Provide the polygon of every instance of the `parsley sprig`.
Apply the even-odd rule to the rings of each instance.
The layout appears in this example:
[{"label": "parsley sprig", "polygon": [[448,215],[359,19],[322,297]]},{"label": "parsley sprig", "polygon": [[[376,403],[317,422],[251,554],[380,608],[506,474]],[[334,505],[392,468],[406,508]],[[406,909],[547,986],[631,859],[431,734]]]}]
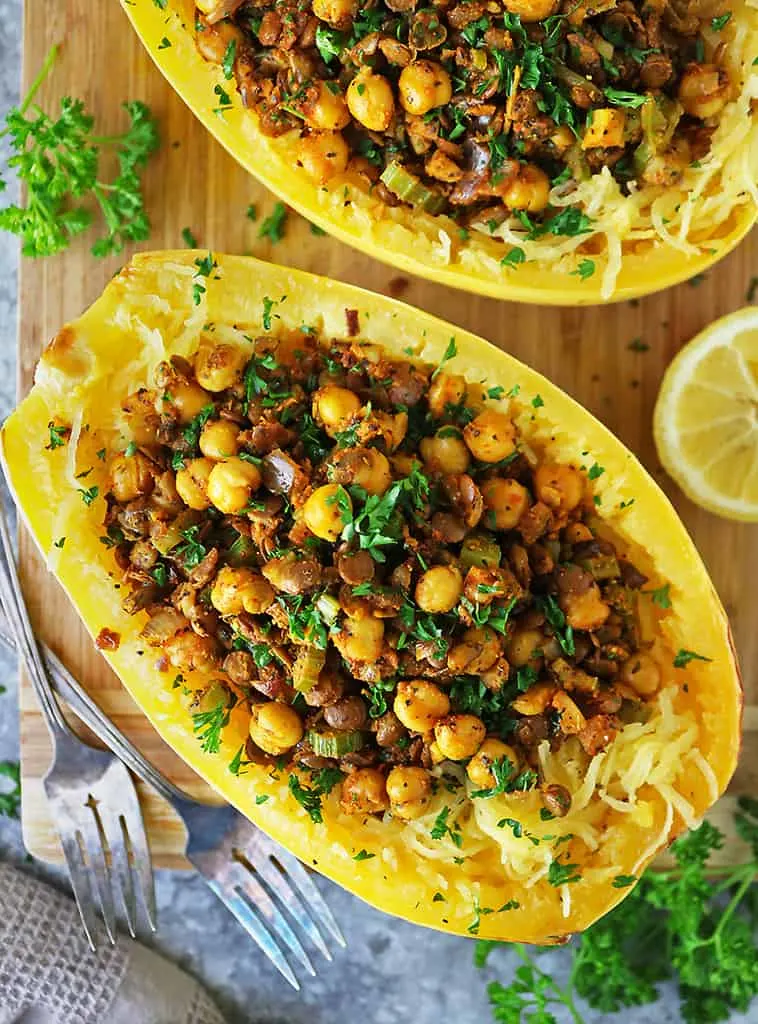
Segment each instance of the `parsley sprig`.
[{"label": "parsley sprig", "polygon": [[397,481],[381,496],[367,494],[360,488],[353,487],[349,489],[354,500],[364,500],[363,508],[351,519],[347,517],[342,534],[342,539],[349,543],[357,541],[360,548],[369,552],[376,562],[384,563],[387,558],[382,548],[399,544],[402,538],[402,526],[401,511],[410,514],[421,511],[429,494],[429,480],[415,465],[409,475]]},{"label": "parsley sprig", "polygon": [[[751,848],[751,859],[737,866],[718,869],[709,866],[709,857],[725,843],[722,831],[707,822],[672,845],[676,864],[672,870],[647,873],[622,904],[584,932],[571,948],[571,968],[565,984],[542,968],[528,948],[518,944],[512,947],[522,962],[509,985],[494,981],[487,985],[493,1020],[499,1024],[523,1024],[527,1021],[555,1021],[554,1009],[562,1007],[574,1024],[586,1024],[587,1019],[580,1007],[579,997],[604,1016],[624,1012],[627,1008],[656,1002],[659,982],[674,979],[678,985],[682,1018],[689,1024],[711,1024],[728,1019],[732,1011],[747,1011],[758,992],[758,888],[755,883],[758,866],[758,799],[741,798],[735,821],[738,833]],[[483,967],[498,942],[479,940],[475,955],[476,966]],[[609,883],[614,888],[628,887],[636,881],[630,876],[618,876]]]},{"label": "parsley sprig", "polygon": [[[21,237],[23,255],[31,257],[48,256],[66,249],[73,238],[87,230],[94,221],[93,205],[99,206],[106,231],[92,246],[93,255],[101,257],[120,252],[127,242],[144,240],[149,237],[150,223],[144,207],[140,174],[159,144],[157,127],[146,105],[138,100],[122,104],[130,119],[129,128],[121,135],[99,136],[94,133],[94,118],[85,111],[83,101],[66,96],[61,99],[58,117],[51,116],[34,104],[34,97],[52,69],[59,49],[53,45],[23,102],[8,112],[1,136],[8,136],[13,153],[7,162],[26,187],[26,205],[12,204],[0,211],[0,228]],[[116,148],[119,172],[111,182],[98,177],[102,148]],[[0,190],[7,184],[0,179]]]}]

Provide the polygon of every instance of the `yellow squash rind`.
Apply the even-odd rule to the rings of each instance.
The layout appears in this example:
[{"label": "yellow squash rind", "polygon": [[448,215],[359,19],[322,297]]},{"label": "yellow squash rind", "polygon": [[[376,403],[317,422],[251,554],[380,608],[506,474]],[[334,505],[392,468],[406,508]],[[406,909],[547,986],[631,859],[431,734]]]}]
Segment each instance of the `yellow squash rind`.
[{"label": "yellow squash rind", "polygon": [[[192,353],[205,323],[234,324],[253,337],[262,330],[263,298],[276,299],[274,331],[312,325],[327,336],[346,336],[345,308],[359,310],[361,337],[402,357],[409,346],[420,359],[439,364],[453,334],[458,352],[448,366],[472,380],[519,388],[528,429],[552,458],[580,461],[585,451],[606,470],[597,482],[601,513],[623,541],[632,543],[642,570],[671,584],[673,607],[661,621],[669,648],[698,650],[712,659],[677,671],[681,701],[698,715],[700,751],[714,773],[712,792],[697,782],[697,771],[677,784],[700,816],[726,786],[735,768],[740,743],[741,687],[725,614],[693,544],[669,501],[631,453],[600,423],[548,380],[483,340],[396,301],[336,282],[247,258],[215,254],[217,265],[197,306],[192,299],[199,252],[183,251],[139,255],[112,280],[101,297],[76,321],[61,330],[40,358],[33,390],[3,426],[2,455],[15,497],[36,542],[94,637],[104,626],[121,634],[120,647],[105,656],[157,730],[196,771],[248,817],[309,864],[375,906],[417,923],[464,935],[469,932],[475,905],[495,909],[516,898],[521,908],[481,916],[480,936],[545,943],[582,929],[621,900],[629,890],[584,881],[572,886],[571,913],[564,917],[558,891],[543,880],[524,891],[505,879],[497,857],[477,861],[477,878],[452,863],[430,865],[399,843],[401,824],[344,816],[334,795],[324,802],[324,825],[314,824],[287,793],[286,772],[278,779],[258,767],[236,778],[227,768],[244,737],[245,721],[233,719],[218,755],[204,753],[192,729],[181,687],[171,688],[171,676],[158,671],[155,654],[138,639],[144,616],[129,617],[121,608],[113,558],[102,543],[106,463],[96,456],[102,445],[125,443],[103,427],[126,393],[147,381],[156,362],[175,352]],[[628,818],[610,809],[607,828],[618,829],[619,874],[628,874],[655,830],[630,825]],[[47,450],[48,422],[73,423],[79,444]],[[76,473],[93,467],[86,486],[99,485],[101,494],[89,507],[82,502]],[[661,846],[684,827],[676,815]],[[656,822],[662,821],[662,801],[652,794]],[[529,403],[539,393],[545,405],[535,411]],[[253,796],[263,791],[270,799],[257,805]],[[354,861],[362,849],[376,856]],[[54,546],[61,534],[67,536],[64,548]],[[444,888],[445,901],[433,899]]]}]

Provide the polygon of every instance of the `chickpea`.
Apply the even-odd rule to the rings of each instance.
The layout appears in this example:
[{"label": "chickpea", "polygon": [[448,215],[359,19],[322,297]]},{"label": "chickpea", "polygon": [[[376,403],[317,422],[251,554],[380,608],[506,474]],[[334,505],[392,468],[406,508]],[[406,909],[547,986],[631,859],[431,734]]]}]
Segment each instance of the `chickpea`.
[{"label": "chickpea", "polygon": [[199,458],[187,461],[184,467],[176,473],[176,489],[182,501],[192,509],[201,510],[207,509],[211,503],[208,493],[208,482],[214,465],[208,458]]},{"label": "chickpea", "polygon": [[301,740],[304,732],[303,722],[297,712],[289,705],[273,701],[253,705],[249,728],[250,737],[257,746],[266,753],[276,756],[284,754]]},{"label": "chickpea", "polygon": [[627,683],[642,697],[650,697],[658,690],[661,678],[660,670],[656,662],[650,655],[642,653],[633,656],[625,662],[622,671],[622,679]]},{"label": "chickpea", "polygon": [[467,391],[467,382],[463,376],[439,372],[432,381],[427,395],[427,399],[430,411],[437,418],[442,418],[446,413],[448,405],[456,406],[465,398]]},{"label": "chickpea", "polygon": [[545,463],[537,467],[534,475],[534,484],[536,496],[539,500],[553,509],[563,513],[568,513],[577,507],[583,499],[584,493],[584,478],[579,471],[570,466]]},{"label": "chickpea", "polygon": [[180,424],[188,424],[213,401],[210,394],[198,385],[178,381],[170,384],[167,389],[168,399],[166,403],[160,398],[158,412],[163,413],[167,408],[176,412]]},{"label": "chickpea", "polygon": [[261,614],[269,608],[275,597],[275,590],[260,574],[246,567],[234,568],[224,565],[215,578],[211,592],[211,603],[223,615],[239,615],[244,611],[253,615]]},{"label": "chickpea", "polygon": [[226,460],[214,464],[208,480],[208,496],[212,504],[222,512],[228,514],[239,512],[249,503],[253,492],[257,490],[261,482],[260,472],[254,464],[244,461],[236,455]]},{"label": "chickpea", "polygon": [[326,22],[334,28],[340,30],[348,29],[358,11],[358,0],[313,0],[312,7],[314,15],[321,20]]},{"label": "chickpea", "polygon": [[315,131],[310,133],[301,140],[299,150],[299,162],[308,176],[318,184],[323,185],[336,175],[344,173],[347,167],[349,158],[349,148],[341,133],[337,131]]},{"label": "chickpea", "polygon": [[426,811],[430,802],[432,793],[431,781],[429,775],[423,767],[397,766],[391,769],[386,781],[386,788],[390,803],[390,810],[393,815],[404,820],[411,820],[419,817]]},{"label": "chickpea", "polygon": [[722,111],[729,99],[730,85],[728,75],[724,69],[711,64],[689,63],[685,69],[679,84],[678,98],[685,112],[689,115],[704,120],[714,117]]},{"label": "chickpea", "polygon": [[[203,31],[197,30],[195,36],[196,47],[205,60],[217,64],[222,64],[228,47],[233,40],[236,44],[236,52],[239,53],[244,43],[244,36],[241,30],[227,21],[222,20],[213,24],[200,22]],[[209,6],[209,0],[201,1],[197,8],[202,9]],[[231,4],[231,0],[227,0],[227,4]],[[224,17],[223,13],[220,17]]]},{"label": "chickpea", "polygon": [[533,668],[539,665],[541,657],[541,651],[546,639],[541,632],[535,629],[522,629],[514,632],[507,642],[506,649],[509,662],[517,668],[531,664]]},{"label": "chickpea", "polygon": [[317,422],[321,424],[329,436],[333,437],[339,432],[344,430],[350,419],[358,413],[361,408],[361,401],[358,395],[349,389],[333,385],[327,385],[315,391],[312,401],[312,413]]},{"label": "chickpea", "polygon": [[520,757],[512,747],[495,738],[489,737],[484,740],[479,749],[469,762],[466,768],[467,774],[471,782],[479,789],[491,789],[497,784],[497,780],[492,770],[492,766],[497,762],[509,762],[510,766],[508,770],[512,776],[518,772],[520,764]]},{"label": "chickpea", "polygon": [[342,783],[341,806],[346,813],[361,814],[373,814],[380,813],[388,809],[389,803],[384,775],[377,769],[371,768],[360,768],[351,773]]},{"label": "chickpea", "polygon": [[445,758],[451,760],[463,760],[474,756],[484,741],[486,734],[486,729],[481,719],[474,715],[468,714],[453,714],[438,722],[434,727],[435,739],[440,751]]},{"label": "chickpea", "polygon": [[344,526],[341,506],[352,513],[352,502],[346,490],[340,484],[327,484],[316,489],[309,497],[302,507],[303,518],[309,530],[316,536],[324,540],[335,542],[339,537]]},{"label": "chickpea", "polygon": [[463,580],[460,572],[455,566],[435,566],[424,572],[416,585],[415,594],[416,602],[423,612],[434,613],[443,613],[451,611],[459,601],[463,588]]},{"label": "chickpea", "polygon": [[239,426],[228,420],[220,419],[206,423],[201,432],[199,440],[199,446],[202,453],[208,458],[220,461],[237,455],[239,448],[238,438]]},{"label": "chickpea", "polygon": [[423,438],[420,442],[419,448],[425,464],[430,471],[446,474],[461,474],[466,472],[470,463],[470,454],[463,440],[453,432],[453,428],[443,427],[432,437]]},{"label": "chickpea", "polygon": [[206,15],[209,22],[213,24],[233,14],[240,5],[240,0],[197,0],[197,7],[202,14]]},{"label": "chickpea", "polygon": [[385,132],[391,124],[394,113],[394,97],[392,89],[386,78],[368,68],[363,68],[348,86],[346,99],[350,112],[355,119],[370,131]]},{"label": "chickpea", "polygon": [[447,661],[448,668],[456,674],[481,674],[493,666],[500,656],[501,652],[500,645],[497,635],[490,627],[473,627],[464,632],[461,642],[452,648],[448,654]]},{"label": "chickpea", "polygon": [[544,20],[555,12],[558,6],[557,0],[504,0],[504,6],[508,12],[517,15],[526,23]]},{"label": "chickpea", "polygon": [[300,111],[306,123],[312,128],[325,131],[338,131],[346,127],[350,122],[350,114],[341,88],[337,82],[320,80],[309,89],[307,99],[300,105]]},{"label": "chickpea", "polygon": [[203,343],[196,353],[194,368],[196,379],[202,387],[211,392],[221,392],[231,387],[240,380],[248,360],[246,353],[238,347],[229,343],[213,344]]},{"label": "chickpea", "polygon": [[447,695],[435,684],[420,679],[418,680],[403,680],[398,683],[393,708],[395,715],[406,728],[415,732],[430,732],[438,720],[450,713],[450,701]]},{"label": "chickpea", "polygon": [[218,647],[214,638],[209,636],[201,636],[190,629],[176,634],[163,643],[163,649],[171,664],[175,668],[186,672],[196,671],[203,672],[211,671],[217,668],[219,663]]},{"label": "chickpea", "polygon": [[398,84],[401,104],[406,112],[420,116],[424,115],[432,109],[447,104],[452,96],[452,84],[449,74],[441,65],[429,60],[417,60],[406,66],[401,72]]},{"label": "chickpea", "polygon": [[520,166],[516,174],[505,182],[502,188],[498,190],[504,203],[512,210],[524,210],[528,212],[539,212],[545,209],[548,204],[550,188],[550,179],[542,169],[533,164],[526,163]]},{"label": "chickpea", "polygon": [[538,682],[530,687],[525,693],[521,694],[511,702],[511,707],[520,714],[527,716],[542,714],[549,706],[556,692],[556,686],[548,682]]},{"label": "chickpea", "polygon": [[530,503],[529,493],[525,487],[513,479],[494,478],[480,483],[480,488],[483,498],[486,511],[484,521],[490,527],[501,530],[507,530],[514,529],[523,515],[529,507]]},{"label": "chickpea", "polygon": [[508,415],[495,409],[486,409],[464,428],[464,439],[474,458],[482,462],[489,463],[497,462],[505,458],[515,450],[515,427]]},{"label": "chickpea", "polygon": [[342,479],[343,484],[349,482],[358,485],[365,489],[367,493],[377,496],[384,494],[392,484],[392,473],[389,461],[383,453],[374,448],[355,448],[346,450],[344,467],[350,479]]},{"label": "chickpea", "polygon": [[109,492],[121,503],[129,502],[152,491],[154,486],[154,468],[149,459],[140,452],[135,452],[132,456],[122,455],[115,456],[111,462],[109,472]]},{"label": "chickpea", "polygon": [[335,645],[345,660],[369,663],[375,662],[381,655],[384,636],[384,624],[381,619],[370,617],[352,618],[348,617],[343,622],[340,631],[332,636]]}]

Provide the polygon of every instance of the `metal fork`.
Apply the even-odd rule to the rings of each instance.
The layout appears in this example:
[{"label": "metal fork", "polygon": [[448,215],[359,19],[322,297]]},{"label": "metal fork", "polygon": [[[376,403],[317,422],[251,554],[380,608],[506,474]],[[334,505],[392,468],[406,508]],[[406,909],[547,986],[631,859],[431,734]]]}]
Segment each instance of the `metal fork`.
[{"label": "metal fork", "polygon": [[[174,808],[183,820],[188,832],[186,855],[211,888],[295,990],[301,988],[277,938],[312,977],[316,973],[309,957],[279,906],[277,900],[326,959],[333,959],[322,932],[345,948],[345,940],[321,894],[301,862],[273,841],[232,807],[202,804],[191,798],[162,775],[132,744],[107,717],[52,652],[45,650],[44,655],[51,678],[58,692],[81,720],[137,775],[157,790]],[[0,618],[0,641],[12,645],[5,623]]]},{"label": "metal fork", "polygon": [[139,890],[150,928],[156,930],[156,912],[152,868],[143,820],[133,780],[124,764],[111,753],[93,748],[79,739],[67,725],[55,697],[32,630],[16,570],[8,526],[0,508],[0,598],[15,647],[28,672],[53,743],[53,759],[42,781],[61,843],[81,921],[91,949],[96,950],[98,909],[111,945],[116,943],[116,915],[113,896],[116,892],[130,933],[135,938],[137,925],[137,894]]}]

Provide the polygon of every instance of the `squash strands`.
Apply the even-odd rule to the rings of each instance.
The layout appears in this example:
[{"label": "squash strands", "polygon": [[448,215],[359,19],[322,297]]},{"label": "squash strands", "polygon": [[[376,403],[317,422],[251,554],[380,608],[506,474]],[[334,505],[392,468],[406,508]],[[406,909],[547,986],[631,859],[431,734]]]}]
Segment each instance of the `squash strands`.
[{"label": "squash strands", "polygon": [[192,0],[121,0],[125,11],[159,69],[203,124],[242,165],[295,210],[340,239],[399,269],[447,285],[501,298],[544,304],[581,305],[628,299],[666,288],[701,273],[735,247],[754,223],[758,206],[758,126],[751,107],[758,92],[758,12],[752,0],[736,3],[725,34],[711,33],[714,46],[723,40],[734,96],[720,117],[707,155],[688,166],[678,185],[634,187],[625,195],[608,167],[582,181],[569,194],[560,182],[550,192],[550,205],[566,214],[580,207],[593,223],[590,231],[572,237],[545,235],[535,239],[514,217],[499,227],[485,226],[464,231],[447,215],[434,216],[417,206],[389,207],[368,191],[362,179],[348,170],[321,185],[310,179],[299,164],[300,135],[294,130],[272,139],[261,131],[256,114],[243,106],[232,74],[227,78],[220,66],[206,62],[197,50],[194,28],[195,6]]},{"label": "squash strands", "polygon": [[[105,628],[120,635],[119,647],[104,654],[157,730],[192,767],[247,816],[304,861],[380,909],[432,928],[505,940],[551,943],[586,927],[622,899],[651,858],[685,827],[696,822],[724,790],[736,766],[740,738],[741,686],[725,615],[697,552],[671,505],[631,453],[586,411],[541,376],[484,341],[395,301],[329,280],[245,258],[182,251],[139,255],[115,277],[92,308],[59,332],[40,359],[33,390],[2,428],[3,458],[17,502],[51,570],[63,584],[93,637]],[[495,402],[515,420],[524,442],[554,462],[603,466],[603,474],[590,474],[598,502],[597,532],[607,531],[649,579],[648,588],[665,587],[666,602],[646,601],[641,629],[662,677],[645,718],[626,724],[608,748],[584,765],[544,745],[539,754],[543,779],[569,787],[573,804],[566,817],[547,820],[536,792],[506,793],[486,799],[468,799],[464,785],[449,791],[441,783],[428,813],[413,821],[343,814],[335,791],[322,799],[322,822],[313,821],[288,790],[288,772],[249,764],[237,775],[229,767],[246,739],[249,714],[240,704],[232,713],[215,752],[204,750],[193,730],[183,690],[140,638],[146,613],[130,616],[122,609],[114,554],[101,542],[107,485],[104,452],[123,449],[127,438],[122,409],[124,396],[152,382],[156,364],[172,356],[192,357],[209,323],[216,338],[238,339],[308,327],[327,338],[346,337],[346,309],[358,311],[361,340],[384,348],[395,359],[415,358],[505,389]],[[50,445],[50,423],[64,429],[63,443]],[[208,681],[189,673],[183,684],[195,691]]]}]

